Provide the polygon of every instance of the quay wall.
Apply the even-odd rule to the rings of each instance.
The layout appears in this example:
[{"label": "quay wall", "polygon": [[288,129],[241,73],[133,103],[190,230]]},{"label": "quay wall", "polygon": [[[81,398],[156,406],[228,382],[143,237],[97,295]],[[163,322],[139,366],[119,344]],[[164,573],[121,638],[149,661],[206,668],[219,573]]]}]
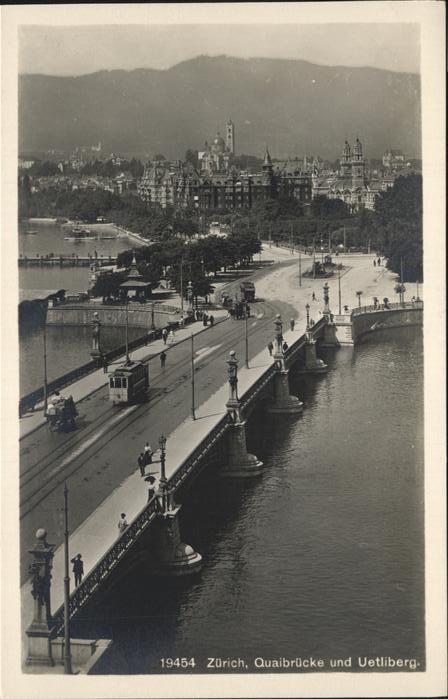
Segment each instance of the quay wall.
[{"label": "quay wall", "polygon": [[[124,327],[126,323],[126,307],[121,307],[80,304],[78,305],[60,305],[47,310],[47,325],[91,326],[96,311],[102,325],[106,327]],[[166,306],[162,304],[154,304],[154,314],[152,313],[152,304],[148,303],[144,308],[129,306],[128,313],[128,320],[129,326],[148,330],[152,328],[152,319],[154,315],[154,327],[161,328],[172,322],[177,322],[180,318],[180,310],[172,306]]]},{"label": "quay wall", "polygon": [[415,304],[414,306],[408,305],[402,307],[387,309],[372,310],[370,309],[363,313],[361,308],[352,314],[352,334],[354,343],[358,342],[362,337],[377,330],[383,330],[389,328],[417,325],[423,326],[423,304]]}]

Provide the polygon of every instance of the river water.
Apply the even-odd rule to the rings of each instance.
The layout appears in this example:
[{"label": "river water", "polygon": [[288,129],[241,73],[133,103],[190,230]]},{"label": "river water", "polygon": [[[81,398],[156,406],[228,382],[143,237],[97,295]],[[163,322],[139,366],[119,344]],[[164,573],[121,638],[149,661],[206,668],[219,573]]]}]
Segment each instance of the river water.
[{"label": "river water", "polygon": [[115,644],[102,673],[162,673],[161,658],[195,658],[194,672],[207,672],[207,657],[242,658],[252,673],[254,658],[322,658],[328,671],[331,658],[353,663],[351,670],[360,670],[358,658],[382,656],[414,660],[418,671],[424,669],[423,402],[423,346],[420,328],[404,328],[379,332],[357,347],[321,352],[331,371],[324,377],[291,376],[291,389],[306,403],[302,417],[270,417],[261,413],[251,418],[248,439],[250,449],[265,463],[261,477],[247,482],[223,480],[210,468],[193,485],[182,510],[182,537],[204,556],[202,572],[193,579],[169,582],[152,579],[143,565],[89,606],[83,619],[73,623],[73,635],[87,638],[110,637]]},{"label": "river water", "polygon": [[[81,257],[97,254],[99,258],[117,255],[121,251],[135,247],[135,242],[127,236],[118,236],[115,227],[106,224],[87,226],[98,236],[98,240],[73,242],[67,241],[63,238],[70,235],[71,226],[56,224],[52,221],[20,221],[19,228],[19,254],[30,257],[52,253],[56,255],[63,254],[68,255],[75,254]],[[47,331],[47,372],[49,381],[54,379],[90,360],[91,330],[87,328],[48,326]],[[40,267],[19,267],[19,285],[21,289],[32,290],[54,290],[62,288],[73,291],[83,291],[88,288],[91,272],[89,267],[56,267],[52,268]],[[41,327],[20,327],[19,345],[20,349],[20,395],[24,395],[40,387],[43,383],[43,339]],[[102,333],[103,348],[107,351],[124,344],[124,328],[103,328]],[[129,328],[130,341],[143,333],[140,329]]]}]

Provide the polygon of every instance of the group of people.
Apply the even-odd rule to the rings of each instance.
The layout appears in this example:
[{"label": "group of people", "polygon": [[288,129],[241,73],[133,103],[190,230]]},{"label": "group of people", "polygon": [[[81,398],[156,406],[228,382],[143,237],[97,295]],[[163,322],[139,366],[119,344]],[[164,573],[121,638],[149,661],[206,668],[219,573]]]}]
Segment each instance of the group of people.
[{"label": "group of people", "polygon": [[379,266],[381,266],[381,258],[379,257],[376,259],[374,259],[373,264],[374,267]]},{"label": "group of people", "polygon": [[46,416],[51,425],[55,425],[59,423],[61,425],[67,425],[72,428],[75,426],[75,417],[79,414],[72,396],[71,395],[67,397],[58,391],[56,390],[54,393],[47,406]]},{"label": "group of people", "polygon": [[238,320],[246,317],[249,318],[251,310],[249,304],[241,302],[237,302],[237,303],[229,308],[229,314],[232,319],[236,319]]},{"label": "group of people", "polygon": [[[270,356],[274,355],[273,354],[274,349],[274,345],[272,341],[270,341],[267,346],[268,351]],[[282,344],[282,349],[284,353],[288,348],[289,346],[285,340],[284,340]]]},{"label": "group of people", "polygon": [[162,333],[162,338],[164,345],[168,345],[166,344],[172,345],[175,339],[175,333],[173,329],[172,328],[169,332],[167,328],[163,328]]}]

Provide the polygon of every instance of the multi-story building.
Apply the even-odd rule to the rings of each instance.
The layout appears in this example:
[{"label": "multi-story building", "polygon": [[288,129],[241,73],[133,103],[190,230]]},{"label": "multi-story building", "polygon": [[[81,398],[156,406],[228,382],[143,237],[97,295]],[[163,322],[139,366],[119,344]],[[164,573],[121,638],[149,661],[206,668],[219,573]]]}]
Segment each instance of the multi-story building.
[{"label": "multi-story building", "polygon": [[206,140],[204,150],[198,152],[198,156],[199,166],[202,173],[210,175],[217,173],[228,172],[235,154],[235,126],[229,117],[226,126],[226,139],[224,140],[218,131],[210,146]]},{"label": "multi-story building", "polygon": [[250,208],[257,202],[266,201],[277,196],[292,196],[305,203],[310,203],[312,194],[311,176],[298,169],[284,167],[275,171],[268,149],[266,149],[262,170],[258,173],[237,172],[235,168],[227,172],[204,172],[198,173],[190,163],[173,165],[163,161],[156,161],[147,165],[143,176],[138,185],[139,194],[143,200],[165,207],[169,204],[182,207],[191,206],[198,209],[227,209]]},{"label": "multi-story building", "polygon": [[405,156],[402,150],[394,149],[389,148],[383,155],[382,159],[383,167],[387,170],[403,169],[406,165],[405,160]]},{"label": "multi-story building", "polygon": [[340,163],[339,172],[322,177],[317,173],[313,173],[313,179],[312,196],[324,195],[331,199],[340,199],[346,203],[352,213],[363,208],[373,209],[377,195],[384,190],[384,183],[378,179],[374,180],[369,178],[361,141],[357,138],[352,150],[347,141],[345,142]]}]

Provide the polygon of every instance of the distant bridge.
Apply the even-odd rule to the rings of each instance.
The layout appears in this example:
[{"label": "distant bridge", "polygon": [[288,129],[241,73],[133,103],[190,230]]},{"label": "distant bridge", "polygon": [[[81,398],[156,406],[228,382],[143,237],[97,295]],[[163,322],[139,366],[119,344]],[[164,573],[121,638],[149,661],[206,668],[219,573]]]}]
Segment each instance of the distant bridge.
[{"label": "distant bridge", "polygon": [[19,267],[35,266],[48,267],[66,266],[71,267],[88,267],[94,264],[106,265],[113,265],[117,264],[117,256],[96,255],[80,256],[73,253],[72,255],[51,253],[46,255],[37,255],[33,256],[21,255],[18,259],[18,263]]}]

